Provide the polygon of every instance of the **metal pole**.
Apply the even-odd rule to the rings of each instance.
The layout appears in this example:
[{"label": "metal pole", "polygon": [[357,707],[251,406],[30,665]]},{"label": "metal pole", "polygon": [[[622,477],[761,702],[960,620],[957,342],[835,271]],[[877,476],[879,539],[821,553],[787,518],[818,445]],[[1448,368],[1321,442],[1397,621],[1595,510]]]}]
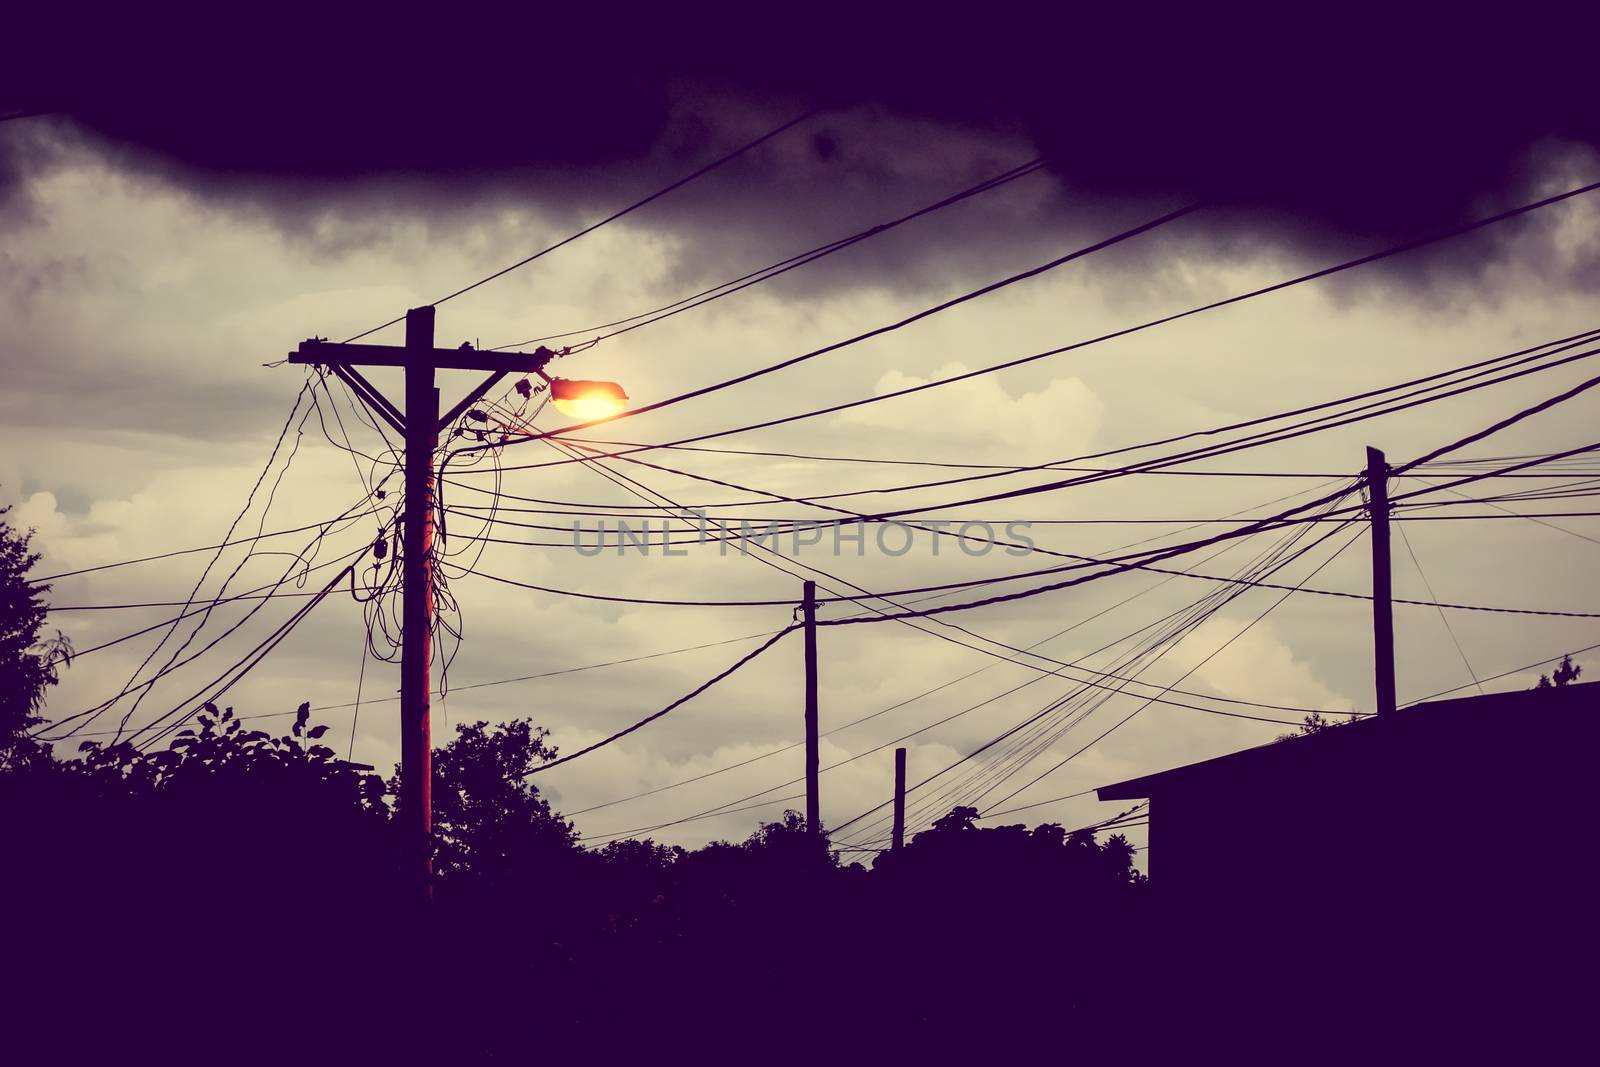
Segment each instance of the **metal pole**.
[{"label": "metal pole", "polygon": [[402,749],[399,812],[419,882],[418,889],[423,902],[432,898],[430,702],[433,602],[431,550],[433,535],[434,503],[433,459],[438,441],[439,394],[434,384],[433,352],[435,308],[423,307],[406,312],[405,414],[405,509],[403,539],[401,706]]},{"label": "metal pole", "polygon": [[1371,524],[1374,652],[1377,711],[1380,716],[1392,715],[1396,706],[1396,698],[1390,550],[1390,510],[1387,485],[1389,468],[1381,451],[1370,446],[1366,449],[1367,461],[1366,476]]}]

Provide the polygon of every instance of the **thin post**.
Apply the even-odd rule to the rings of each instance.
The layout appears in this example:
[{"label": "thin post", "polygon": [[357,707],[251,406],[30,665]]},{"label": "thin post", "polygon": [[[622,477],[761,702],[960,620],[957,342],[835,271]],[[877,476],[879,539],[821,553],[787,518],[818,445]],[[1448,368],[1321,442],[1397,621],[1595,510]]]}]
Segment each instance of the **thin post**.
[{"label": "thin post", "polygon": [[437,447],[439,395],[434,383],[434,307],[408,310],[406,323],[405,404],[405,484],[403,546],[401,705],[401,788],[399,811],[416,868],[421,899],[431,900],[432,888],[430,702],[433,604],[432,559],[434,497],[433,458]]},{"label": "thin post", "polygon": [[892,850],[898,851],[903,847],[905,823],[905,798],[907,749],[900,747],[895,749],[895,777],[893,801]]},{"label": "thin post", "polygon": [[813,581],[805,581],[803,591],[804,648],[805,672],[805,740],[806,826],[809,833],[819,838],[822,831],[820,814],[818,728],[818,677],[816,643],[816,587]]},{"label": "thin post", "polygon": [[1390,550],[1390,509],[1387,484],[1389,471],[1383,452],[1370,446],[1366,448],[1367,461],[1366,476],[1371,527],[1375,687],[1377,700],[1377,711],[1380,716],[1392,715],[1396,707],[1395,669]]}]

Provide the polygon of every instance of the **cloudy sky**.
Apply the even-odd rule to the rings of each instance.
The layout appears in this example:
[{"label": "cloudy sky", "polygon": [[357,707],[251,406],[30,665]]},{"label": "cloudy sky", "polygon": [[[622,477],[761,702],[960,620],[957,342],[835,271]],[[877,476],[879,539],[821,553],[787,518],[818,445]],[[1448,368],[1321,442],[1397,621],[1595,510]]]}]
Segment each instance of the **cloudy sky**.
[{"label": "cloudy sky", "polygon": [[[603,439],[657,444],[898,390],[1159,318],[1600,179],[1593,119],[1569,111],[1560,62],[1546,80],[1442,79],[1398,42],[1470,59],[1467,43],[1413,27],[1320,66],[1155,48],[1130,67],[1012,43],[1011,62],[949,63],[949,41],[886,69],[864,46],[833,52],[824,78],[809,30],[770,57],[708,36],[678,52],[561,50],[512,74],[488,56],[481,76],[380,82],[390,60],[369,56],[324,79],[311,55],[271,31],[236,63],[131,72],[106,55],[95,78],[36,71],[6,88],[8,113],[42,113],[0,123],[0,344],[4,365],[0,498],[35,535],[45,574],[218,543],[245,505],[308,376],[280,359],[305,337],[348,337],[504,268],[804,112],[794,128],[647,207],[438,308],[438,343],[496,346],[573,330],[572,338],[917,209],[1043,154],[1046,168],[773,280],[568,357],[560,374],[620,381],[637,404],[661,399],[857,335],[1191,204],[1199,209],[1148,233],[887,335],[712,395],[586,432]],[[1600,201],[1579,197],[1475,235],[1141,333],[903,398],[707,442],[711,448],[1001,466],[1040,464],[1198,431],[1414,379],[1593,328]],[[627,606],[518,589],[482,575],[610,596],[673,600],[798,600],[804,576],[836,591],[908,589],[1060,564],[1049,554],[971,556],[923,534],[904,555],[809,545],[791,563],[694,544],[680,557],[576,553],[571,532],[500,524],[493,543],[458,541],[480,573],[451,581],[465,633],[434,715],[436,739],[462,721],[530,716],[569,752],[623,727],[698,685],[790,621],[790,608]],[[894,709],[823,739],[825,767],[972,708],[906,742],[916,782],[1082,685],[994,657],[1053,636],[1041,653],[1111,671],[1152,623],[1219,589],[1203,579],[1132,573],[1045,595],[932,620],[825,628],[820,637],[823,729]],[[1141,476],[944,512],[937,504],[1044,480],[1037,474],[843,499],[863,513],[931,506],[930,517],[1024,523],[1039,549],[1100,556],[1228,514],[1261,515],[1355,476],[1371,443],[1401,463],[1587,379],[1582,361],[1433,405],[1180,468],[1237,476]],[[801,644],[790,637],[704,696],[625,740],[540,778],[559,808],[576,812],[765,755],[748,766],[576,817],[590,839],[679,819],[789,781],[801,771]],[[1253,589],[1224,607],[1119,694],[1056,738],[978,802],[985,807],[1085,745],[1172,682],[1190,704],[1295,720],[1293,709],[1371,710],[1368,604],[1299,594],[1256,621],[1282,593]],[[1582,613],[1595,605],[1595,519],[1518,520],[1487,505],[1462,505],[1473,521],[1408,521],[1394,551],[1397,596]],[[282,713],[310,700],[341,750],[382,768],[398,759],[396,665],[367,659],[361,609],[344,593],[323,603],[226,699],[242,714]],[[726,516],[828,517],[702,479],[793,497],[905,486],[962,470],[663,449],[637,457],[701,477],[611,461],[645,490]],[[1599,642],[1596,620],[1458,611],[1397,606],[1400,700],[1413,700]],[[322,523],[361,503],[369,467],[326,439],[381,449],[337,387],[298,412],[240,531]],[[1156,703],[1009,802],[1023,805],[1268,740],[1285,727]],[[640,500],[597,470],[533,442],[506,449],[499,488],[512,508],[641,514]],[[211,556],[200,552],[56,581],[49,599],[63,608],[184,601]],[[150,689],[133,722],[183,706],[305,603],[274,598],[230,636]],[[52,718],[77,714],[125,688],[162,630],[79,659],[48,698]],[[1462,451],[1461,459],[1520,455],[1590,444],[1595,401],[1582,397]],[[824,819],[838,824],[887,798],[891,745],[823,776]],[[1350,541],[1308,584],[1325,590],[1369,590],[1368,542],[1352,527],[1279,572],[1292,585]],[[60,611],[51,622],[84,649],[172,617],[161,607]],[[745,833],[783,804],[676,824],[655,836],[686,845]],[[1174,567],[1231,575],[1277,543],[1265,534],[1179,558]],[[276,580],[310,533],[263,541],[228,590]],[[1078,826],[1114,811],[1085,796],[1019,814]],[[497,483],[485,466],[456,476],[449,504],[486,504]],[[317,563],[370,543],[378,525],[366,518],[328,535]],[[219,606],[191,652],[258,605]],[[1506,505],[1523,512],[1585,511],[1579,499]],[[445,403],[474,385],[474,374],[441,372]],[[560,527],[574,517],[526,510],[501,518]],[[238,547],[213,567],[204,596],[245,556]],[[486,532],[465,510],[450,527],[461,538]],[[1536,670],[1484,683],[1490,689],[1531,685]],[[1519,479],[1495,491],[1559,484]]]}]

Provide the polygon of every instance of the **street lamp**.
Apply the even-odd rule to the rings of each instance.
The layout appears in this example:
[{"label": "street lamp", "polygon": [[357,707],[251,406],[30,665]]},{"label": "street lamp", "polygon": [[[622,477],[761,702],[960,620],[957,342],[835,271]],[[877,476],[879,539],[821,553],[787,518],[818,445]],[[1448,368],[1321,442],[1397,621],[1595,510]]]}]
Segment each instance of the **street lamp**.
[{"label": "street lamp", "polygon": [[553,377],[551,381],[551,399],[557,410],[568,417],[582,421],[605,418],[621,412],[629,398],[618,383],[609,381],[572,380]]}]

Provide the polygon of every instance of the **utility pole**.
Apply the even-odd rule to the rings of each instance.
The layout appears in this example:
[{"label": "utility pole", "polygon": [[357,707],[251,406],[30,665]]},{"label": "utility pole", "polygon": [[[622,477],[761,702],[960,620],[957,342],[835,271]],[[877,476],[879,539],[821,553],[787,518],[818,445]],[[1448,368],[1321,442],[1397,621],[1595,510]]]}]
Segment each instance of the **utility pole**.
[{"label": "utility pole", "polygon": [[806,828],[813,838],[820,841],[822,833],[819,790],[818,714],[818,683],[816,637],[816,587],[813,581],[805,581],[803,590],[804,651],[805,671],[805,740]]},{"label": "utility pole", "polygon": [[399,812],[406,838],[405,847],[421,866],[424,899],[432,897],[431,806],[431,671],[434,611],[432,554],[435,488],[432,462],[438,443],[439,390],[435,387],[433,362],[435,310],[432,306],[408,310],[405,322],[405,451],[402,565],[401,756]]},{"label": "utility pole", "polygon": [[1382,451],[1369,446],[1366,450],[1367,461],[1366,478],[1371,526],[1374,652],[1377,711],[1380,716],[1392,716],[1396,707],[1395,672],[1390,550],[1390,509],[1387,484],[1389,469]]},{"label": "utility pole", "polygon": [[904,846],[905,813],[906,763],[907,751],[903,746],[895,749],[895,779],[893,800],[892,851],[898,851]]},{"label": "utility pole", "polygon": [[[550,381],[543,368],[556,354],[543,346],[532,353],[479,352],[467,346],[455,349],[434,348],[435,308],[430,306],[407,311],[405,347],[306,340],[288,358],[291,363],[325,366],[346,383],[364,404],[403,436],[405,449],[402,548],[401,764],[399,810],[406,839],[407,865],[416,875],[418,900],[431,900],[432,883],[430,702],[434,606],[432,552],[435,493],[433,464],[441,430],[455,421],[508,373],[531,373]],[[487,370],[489,376],[442,416],[434,376],[437,369]],[[359,372],[358,366],[382,366],[404,369],[406,406],[402,412]]]}]

